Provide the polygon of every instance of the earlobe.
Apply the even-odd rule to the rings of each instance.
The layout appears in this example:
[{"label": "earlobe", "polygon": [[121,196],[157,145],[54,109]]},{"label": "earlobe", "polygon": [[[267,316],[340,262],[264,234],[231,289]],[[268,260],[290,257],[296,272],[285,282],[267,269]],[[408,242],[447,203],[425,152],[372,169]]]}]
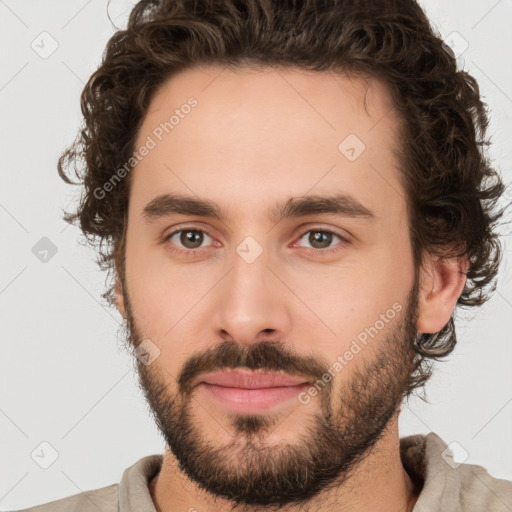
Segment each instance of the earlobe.
[{"label": "earlobe", "polygon": [[469,263],[466,257],[448,259],[435,256],[427,262],[420,272],[420,283],[417,328],[419,333],[432,333],[439,332],[448,322],[466,283],[466,275]]},{"label": "earlobe", "polygon": [[122,290],[122,285],[119,276],[117,276],[115,282],[114,289],[116,304],[117,309],[122,316],[122,317],[126,319],[126,313],[125,309],[124,298]]}]

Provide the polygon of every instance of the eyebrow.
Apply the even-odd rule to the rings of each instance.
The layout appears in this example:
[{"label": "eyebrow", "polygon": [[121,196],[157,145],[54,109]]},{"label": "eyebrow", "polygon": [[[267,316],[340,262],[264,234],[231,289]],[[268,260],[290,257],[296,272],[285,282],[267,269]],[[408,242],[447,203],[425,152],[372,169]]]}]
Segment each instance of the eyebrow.
[{"label": "eyebrow", "polygon": [[[276,223],[288,218],[294,218],[317,214],[333,214],[341,216],[356,218],[366,218],[370,220],[376,219],[376,215],[369,209],[350,195],[342,193],[328,196],[312,195],[294,197],[283,203],[278,203],[269,212],[269,220]],[[198,216],[218,219],[222,221],[228,221],[233,218],[213,201],[177,194],[161,194],[150,201],[143,209],[142,214],[143,218],[149,222],[175,214]]]}]

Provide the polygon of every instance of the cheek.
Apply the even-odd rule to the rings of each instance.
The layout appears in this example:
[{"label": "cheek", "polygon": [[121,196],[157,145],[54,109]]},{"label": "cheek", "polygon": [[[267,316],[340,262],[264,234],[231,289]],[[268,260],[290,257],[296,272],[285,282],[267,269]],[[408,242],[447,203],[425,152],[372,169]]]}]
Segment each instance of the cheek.
[{"label": "cheek", "polygon": [[148,240],[143,233],[134,232],[132,239],[141,241],[137,244],[127,243],[126,260],[126,273],[133,302],[137,303],[140,313],[148,313],[152,316],[171,310],[181,309],[200,294],[202,289],[209,285],[208,268],[203,272],[195,263],[178,263],[172,260],[164,245]]},{"label": "cheek", "polygon": [[[406,309],[406,300],[413,283],[414,276],[411,261],[398,258],[391,250],[387,249],[372,252],[333,266],[309,266],[287,272],[285,280],[303,304],[299,304],[301,315],[295,315],[304,338],[315,340],[315,351],[325,354],[328,361],[332,363],[349,349],[354,340],[375,344],[383,339],[397,323],[402,311]],[[308,306],[309,311],[305,311],[304,304]]]},{"label": "cheek", "polygon": [[[343,355],[350,347],[354,340],[360,340],[365,341],[366,332],[378,322],[376,336],[374,330],[371,340],[379,341],[386,329],[381,326],[380,315],[391,309],[399,296],[390,292],[389,288],[373,281],[368,280],[363,284],[357,281],[352,273],[351,278],[346,278],[337,283],[332,283],[337,279],[333,278],[325,281],[322,291],[300,291],[296,294],[303,298],[304,303],[311,305],[314,316],[308,315],[309,321],[304,320],[302,333],[308,333],[306,337],[315,340],[314,350],[324,354],[330,365],[335,362],[338,355]],[[317,280],[311,278],[311,283],[317,286],[323,284]],[[387,315],[391,326],[390,319],[395,316],[394,312]]]}]

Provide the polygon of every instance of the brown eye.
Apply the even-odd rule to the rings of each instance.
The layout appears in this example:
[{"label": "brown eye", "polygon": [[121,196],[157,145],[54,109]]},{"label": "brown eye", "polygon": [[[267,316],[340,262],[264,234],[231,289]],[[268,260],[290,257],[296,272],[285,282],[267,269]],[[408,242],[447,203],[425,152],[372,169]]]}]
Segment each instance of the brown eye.
[{"label": "brown eye", "polygon": [[203,238],[203,232],[188,230],[183,230],[179,238],[180,242],[187,248],[196,248],[201,246]]},{"label": "brown eye", "polygon": [[[305,248],[315,252],[326,253],[331,253],[345,247],[349,242],[345,238],[330,230],[318,229],[312,229],[314,230],[309,230],[302,234],[298,241],[305,239],[310,246],[311,247],[306,246]],[[337,238],[339,243],[335,243]]]},{"label": "brown eye", "polygon": [[[333,236],[331,233],[316,231],[311,231],[307,241],[312,244],[316,248],[326,248],[331,244]],[[318,244],[319,246],[315,245]]]},{"label": "brown eye", "polygon": [[206,238],[211,238],[206,232],[197,229],[193,229],[183,228],[184,229],[177,230],[167,236],[166,240],[171,242],[179,247],[181,246],[184,250],[191,250],[201,248],[206,236]]}]

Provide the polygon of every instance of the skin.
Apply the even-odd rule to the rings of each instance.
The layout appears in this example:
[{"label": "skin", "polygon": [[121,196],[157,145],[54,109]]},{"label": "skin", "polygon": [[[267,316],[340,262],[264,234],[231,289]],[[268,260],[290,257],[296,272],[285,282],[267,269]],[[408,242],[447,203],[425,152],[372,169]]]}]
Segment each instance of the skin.
[{"label": "skin", "polygon": [[[389,93],[382,82],[333,74],[284,69],[239,69],[235,71],[212,65],[185,70],[164,83],[153,97],[135,144],[140,148],[155,129],[194,95],[199,104],[137,164],[132,172],[125,263],[116,284],[117,307],[132,327],[132,340],[149,339],[161,351],[152,365],[140,369],[147,386],[156,390],[156,378],[169,397],[179,398],[179,376],[192,354],[203,354],[227,339],[242,347],[277,339],[301,359],[309,355],[330,365],[349,349],[351,341],[396,303],[403,305],[402,314],[395,317],[332,380],[329,403],[336,412],[352,382],[373,363],[404,316],[415,278],[405,197],[393,151],[400,136]],[[412,510],[420,489],[412,481],[399,460],[398,408],[372,447],[352,470],[309,501],[307,510]],[[448,321],[464,285],[467,262],[427,257],[425,267],[418,270],[418,291],[414,324],[418,332],[438,332]],[[207,510],[213,512],[233,509],[233,503],[201,488],[180,469],[175,454],[167,447],[161,471],[151,483],[152,498],[158,511]],[[334,192],[347,193],[375,213],[373,220],[324,213],[272,222],[267,213],[276,203],[308,194],[328,195]],[[306,436],[305,423],[325,412],[319,395],[305,405],[294,399],[264,415],[271,427],[257,438],[261,448],[298,443]],[[218,449],[245,435],[236,429],[231,416],[197,388],[189,404],[192,425]],[[214,201],[230,214],[228,220],[174,214],[148,222],[143,215],[143,208],[158,195],[173,192]],[[172,231],[182,228],[205,230],[202,246],[188,255],[179,234],[164,240]],[[350,134],[355,134],[367,146],[357,159],[349,161],[337,147]],[[335,236],[321,254],[312,250],[310,231],[330,231],[348,239],[348,244]],[[249,265],[235,249],[248,236],[253,237],[264,251]],[[246,446],[242,443],[224,462],[240,466]],[[403,356],[405,362],[412,339],[400,333],[395,343],[404,343]],[[300,510],[300,504],[290,503],[281,510]],[[398,388],[393,393],[401,400]]]}]

